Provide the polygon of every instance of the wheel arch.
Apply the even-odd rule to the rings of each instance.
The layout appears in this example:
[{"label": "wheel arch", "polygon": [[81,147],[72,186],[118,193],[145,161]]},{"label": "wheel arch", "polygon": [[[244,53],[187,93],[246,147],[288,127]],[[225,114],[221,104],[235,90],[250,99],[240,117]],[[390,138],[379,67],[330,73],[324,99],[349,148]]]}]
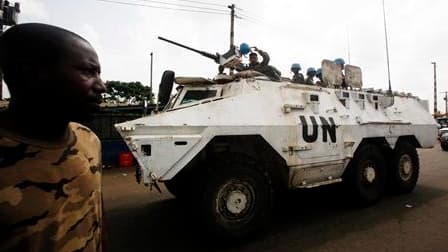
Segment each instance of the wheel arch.
[{"label": "wheel arch", "polygon": [[382,151],[384,156],[385,154],[386,158],[388,158],[392,155],[393,151],[396,147],[397,146],[402,143],[407,142],[409,143],[416,148],[421,148],[422,146],[414,135],[402,135],[404,136],[400,136],[393,141],[386,139],[386,137],[380,137],[364,138],[357,147],[354,154],[364,145],[368,144],[372,144],[378,146]]},{"label": "wheel arch", "polygon": [[218,160],[222,160],[233,159],[237,160],[246,159],[256,162],[256,167],[268,176],[274,191],[283,191],[288,189],[289,169],[285,161],[261,135],[223,135],[213,137],[201,151],[180,171],[171,179],[180,180],[198,181],[206,179],[205,175],[212,171],[215,167],[208,165]]},{"label": "wheel arch", "polygon": [[389,143],[386,139],[385,137],[374,137],[370,138],[365,138],[361,141],[356,150],[355,153],[359,151],[360,150],[362,146],[369,144],[375,145],[379,147],[383,152],[387,152],[392,150],[392,148]]},{"label": "wheel arch", "polygon": [[422,147],[417,138],[413,135],[404,135],[399,137],[395,146],[396,146],[400,143],[404,142],[408,142],[409,143],[416,148],[420,148]]}]

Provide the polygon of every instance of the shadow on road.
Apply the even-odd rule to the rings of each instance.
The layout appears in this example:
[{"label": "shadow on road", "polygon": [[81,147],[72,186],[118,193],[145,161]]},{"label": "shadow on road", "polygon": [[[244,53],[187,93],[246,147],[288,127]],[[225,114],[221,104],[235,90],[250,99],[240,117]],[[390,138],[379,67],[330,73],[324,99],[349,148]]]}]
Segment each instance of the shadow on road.
[{"label": "shadow on road", "polygon": [[340,239],[347,235],[365,230],[390,219],[400,219],[410,211],[409,206],[417,208],[435,199],[448,194],[448,192],[435,188],[419,185],[412,194],[385,197],[379,204],[366,208],[358,208],[352,205],[349,197],[345,195],[341,186],[335,185],[309,190],[292,191],[277,206],[274,213],[273,222],[268,231],[242,245],[230,248],[211,243],[201,228],[201,222],[193,217],[184,205],[172,198],[150,203],[142,201],[131,206],[121,206],[108,210],[109,227],[109,251],[210,251],[214,250],[227,251],[267,251],[271,250],[284,251],[294,247],[293,251],[311,250],[321,244]]}]

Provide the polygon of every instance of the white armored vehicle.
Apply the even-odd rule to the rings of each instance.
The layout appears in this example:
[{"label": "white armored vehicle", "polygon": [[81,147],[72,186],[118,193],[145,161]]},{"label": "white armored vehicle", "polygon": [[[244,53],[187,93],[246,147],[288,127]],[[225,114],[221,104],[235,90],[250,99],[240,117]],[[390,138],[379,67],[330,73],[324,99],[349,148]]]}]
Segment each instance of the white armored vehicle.
[{"label": "white armored vehicle", "polygon": [[[341,182],[345,182],[356,200],[363,204],[370,204],[379,200],[387,187],[402,193],[411,192],[416,185],[419,174],[419,160],[416,148],[432,148],[437,140],[437,126],[429,111],[427,102],[411,95],[362,89],[361,72],[358,67],[346,65],[345,80],[348,88],[338,88],[342,82],[342,76],[333,62],[324,60],[322,64],[325,87],[313,85],[295,84],[287,80],[276,82],[256,72],[248,71],[232,75],[220,75],[214,79],[174,77],[174,72],[166,71],[162,79],[159,100],[163,109],[156,114],[116,125],[117,129],[125,140],[140,165],[138,176],[148,186],[163,182],[171,193],[190,202],[202,216],[210,232],[221,237],[239,238],[254,232],[266,224],[275,196],[293,188],[311,188]],[[182,87],[177,94],[169,98],[174,81]]]}]

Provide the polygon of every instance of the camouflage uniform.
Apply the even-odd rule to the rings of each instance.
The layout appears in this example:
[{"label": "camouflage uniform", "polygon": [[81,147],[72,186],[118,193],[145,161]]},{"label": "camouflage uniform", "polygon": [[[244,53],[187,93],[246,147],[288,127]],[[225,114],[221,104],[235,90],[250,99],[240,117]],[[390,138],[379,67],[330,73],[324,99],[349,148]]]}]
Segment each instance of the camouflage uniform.
[{"label": "camouflage uniform", "polygon": [[315,76],[307,76],[306,81],[305,79],[305,84],[312,85],[314,85],[314,79],[313,81],[314,77]]},{"label": "camouflage uniform", "polygon": [[279,70],[272,66],[268,65],[268,64],[270,60],[269,54],[261,50],[258,50],[258,53],[261,55],[263,59],[261,63],[251,64],[247,66],[241,65],[236,68],[237,71],[253,70],[261,73],[265,75],[271,79],[271,80],[280,81],[281,79],[281,73]]},{"label": "camouflage uniform", "polygon": [[303,74],[299,73],[295,74],[294,73],[292,80],[293,83],[303,83],[301,84],[305,83],[305,80]]},{"label": "camouflage uniform", "polygon": [[96,135],[86,127],[76,123],[69,123],[71,135],[66,143],[58,146],[25,139],[0,130],[0,251],[102,251],[101,238],[102,208],[101,191],[101,174],[100,143]]}]

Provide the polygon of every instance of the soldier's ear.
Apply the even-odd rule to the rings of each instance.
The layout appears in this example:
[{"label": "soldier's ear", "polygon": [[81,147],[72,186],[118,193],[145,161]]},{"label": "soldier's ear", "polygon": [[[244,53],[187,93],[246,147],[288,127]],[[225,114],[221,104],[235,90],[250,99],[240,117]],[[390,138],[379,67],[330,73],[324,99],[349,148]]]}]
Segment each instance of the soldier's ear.
[{"label": "soldier's ear", "polygon": [[51,76],[48,67],[44,67],[43,64],[40,64],[33,61],[22,61],[14,67],[14,74],[16,81],[20,83],[21,88],[28,90],[33,90],[37,88],[43,88],[38,86],[49,81]]}]

